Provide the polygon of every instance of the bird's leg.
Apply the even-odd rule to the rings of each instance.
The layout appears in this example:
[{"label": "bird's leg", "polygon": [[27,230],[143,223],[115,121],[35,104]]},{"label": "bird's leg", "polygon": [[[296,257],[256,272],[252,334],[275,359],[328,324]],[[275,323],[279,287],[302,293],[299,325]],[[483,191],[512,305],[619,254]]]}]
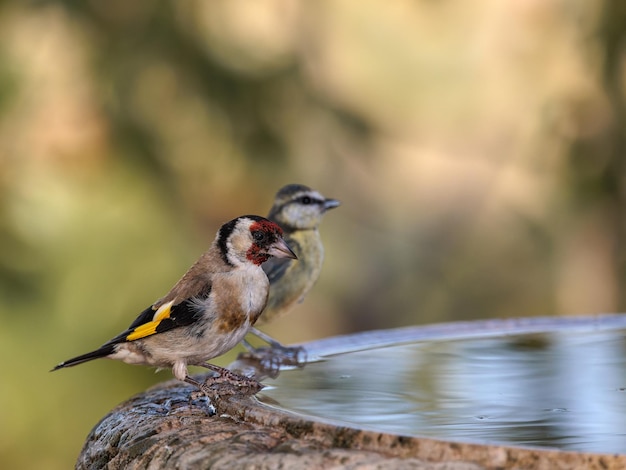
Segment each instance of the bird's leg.
[{"label": "bird's leg", "polygon": [[184,379],[184,381],[196,387],[201,389],[202,387],[202,383],[199,382],[192,378],[188,376],[187,375]]},{"label": "bird's leg", "polygon": [[244,346],[248,349],[248,353],[241,354],[240,357],[250,359],[257,359],[263,368],[269,370],[279,369],[282,365],[302,367],[307,363],[307,355],[306,351],[303,347],[299,346],[292,347],[284,345],[265,333],[253,327],[250,332],[268,344],[268,347],[253,348],[248,342],[244,340]]},{"label": "bird's leg", "polygon": [[249,352],[251,353],[255,351],[255,347],[248,341],[244,338],[241,343],[248,351]]},{"label": "bird's leg", "polygon": [[250,328],[250,332],[268,344],[273,348],[280,349],[289,349],[288,347],[281,344],[281,343],[262,331],[254,327]]}]

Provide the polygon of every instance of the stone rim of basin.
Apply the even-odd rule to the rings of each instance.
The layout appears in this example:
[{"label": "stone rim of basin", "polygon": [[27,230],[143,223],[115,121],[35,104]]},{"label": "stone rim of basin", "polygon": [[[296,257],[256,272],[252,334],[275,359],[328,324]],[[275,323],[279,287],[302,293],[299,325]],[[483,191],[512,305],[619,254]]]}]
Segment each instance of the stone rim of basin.
[{"label": "stone rim of basin", "polygon": [[[158,385],[122,403],[101,420],[90,433],[79,457],[76,468],[144,468],[161,465],[173,466],[194,460],[197,469],[214,462],[245,464],[317,466],[354,465],[361,463],[376,463],[377,468],[396,468],[401,462],[404,468],[437,468],[443,461],[449,469],[541,468],[588,468],[617,469],[626,468],[626,454],[604,454],[496,444],[485,444],[401,435],[358,428],[324,419],[313,418],[262,403],[253,397],[234,397],[221,403],[216,415],[210,416],[206,409],[189,400],[189,387],[172,380]],[[335,354],[419,339],[455,339],[556,331],[578,331],[626,328],[626,315],[607,315],[579,317],[550,317],[459,322],[359,333],[318,340],[303,345],[309,353],[309,359],[317,360]]]}]

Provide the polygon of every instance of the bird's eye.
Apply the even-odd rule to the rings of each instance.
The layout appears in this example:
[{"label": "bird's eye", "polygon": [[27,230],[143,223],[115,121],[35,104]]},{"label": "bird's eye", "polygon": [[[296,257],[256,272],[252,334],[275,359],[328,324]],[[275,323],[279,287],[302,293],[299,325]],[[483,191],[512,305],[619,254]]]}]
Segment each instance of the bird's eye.
[{"label": "bird's eye", "polygon": [[259,242],[263,241],[266,237],[266,235],[263,231],[257,230],[252,232],[252,235],[255,241]]},{"label": "bird's eye", "polygon": [[300,202],[305,205],[308,205],[312,203],[312,199],[308,196],[304,196],[300,198]]}]

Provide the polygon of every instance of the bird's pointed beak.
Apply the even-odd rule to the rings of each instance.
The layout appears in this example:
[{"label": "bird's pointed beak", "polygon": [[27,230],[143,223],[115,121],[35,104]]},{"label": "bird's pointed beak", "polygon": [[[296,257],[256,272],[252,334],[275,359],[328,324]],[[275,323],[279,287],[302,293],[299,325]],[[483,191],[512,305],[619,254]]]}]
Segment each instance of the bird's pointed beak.
[{"label": "bird's pointed beak", "polygon": [[341,201],[334,199],[326,199],[325,198],[323,208],[324,206],[324,211],[326,211],[337,207],[341,205]]},{"label": "bird's pointed beak", "polygon": [[275,242],[271,245],[267,253],[278,258],[286,258],[297,259],[296,255],[287,244],[284,239],[280,238]]}]

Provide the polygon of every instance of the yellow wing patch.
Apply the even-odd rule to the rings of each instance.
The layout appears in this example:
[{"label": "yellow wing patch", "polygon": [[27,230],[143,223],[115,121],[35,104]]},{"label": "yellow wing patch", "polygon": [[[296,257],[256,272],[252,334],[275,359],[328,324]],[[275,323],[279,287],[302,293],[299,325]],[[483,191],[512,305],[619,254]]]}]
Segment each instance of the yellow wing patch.
[{"label": "yellow wing patch", "polygon": [[147,337],[156,333],[156,329],[162,320],[170,317],[171,309],[173,301],[167,303],[162,305],[155,313],[152,321],[148,322],[137,327],[126,337],[126,341],[132,341]]}]

